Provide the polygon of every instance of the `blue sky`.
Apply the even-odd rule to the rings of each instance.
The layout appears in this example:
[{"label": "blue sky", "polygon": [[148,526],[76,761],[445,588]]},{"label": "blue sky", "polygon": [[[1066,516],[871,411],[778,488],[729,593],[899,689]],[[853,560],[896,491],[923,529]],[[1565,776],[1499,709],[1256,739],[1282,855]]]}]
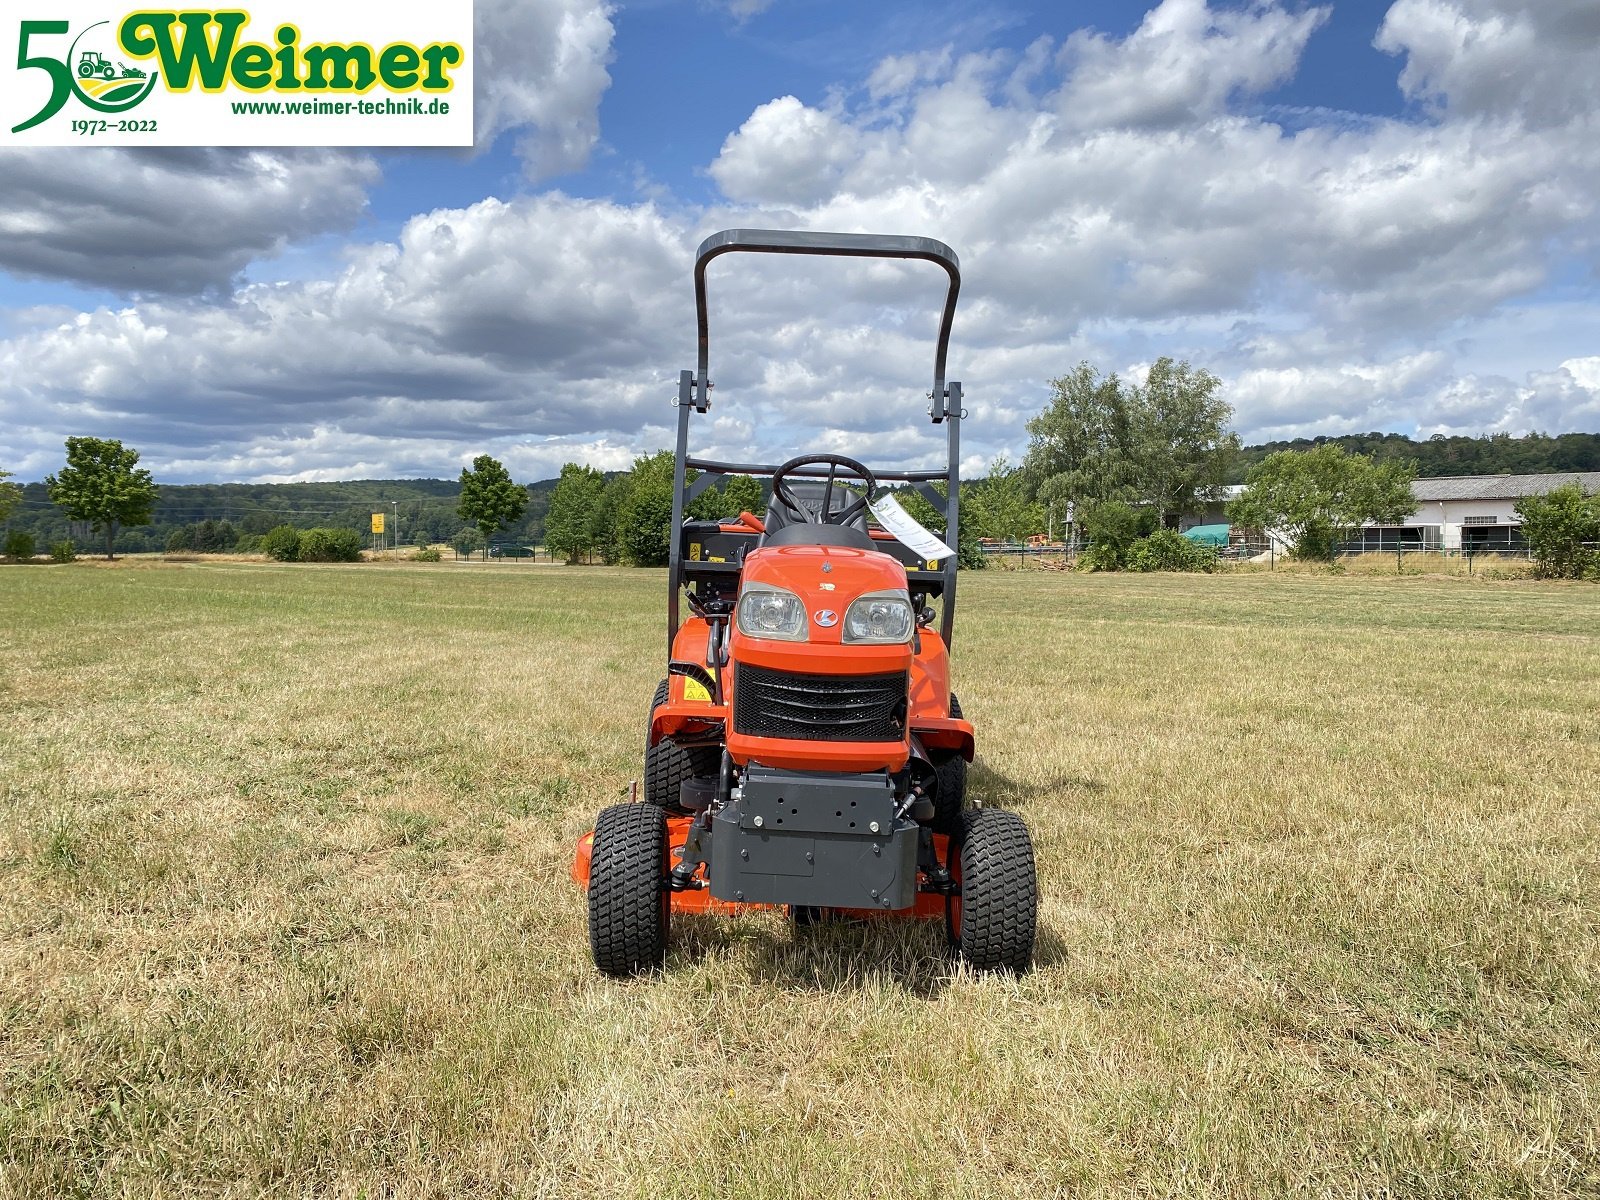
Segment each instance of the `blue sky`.
[{"label": "blue sky", "polygon": [[[169,481],[452,475],[477,452],[497,453],[523,478],[550,477],[569,459],[614,468],[665,443],[675,372],[693,361],[690,257],[701,236],[730,224],[919,233],[952,243],[968,276],[951,362],[971,397],[970,466],[1026,449],[1026,419],[1046,403],[1049,379],[1083,360],[1135,376],[1159,354],[1186,358],[1219,374],[1245,440],[1375,429],[1412,433],[1600,429],[1600,351],[1595,344],[1600,178],[1600,10],[1589,0],[1412,0],[1309,3],[849,4],[826,0],[478,0],[477,146],[471,152],[7,150],[0,158],[0,465],[33,479],[56,467],[68,433],[124,437]],[[858,271],[717,266],[713,367],[722,386],[708,449],[770,458],[813,446],[865,451],[910,465],[934,452],[907,401],[925,386],[927,339],[903,315],[934,305],[937,286],[910,269],[885,279]]]}]

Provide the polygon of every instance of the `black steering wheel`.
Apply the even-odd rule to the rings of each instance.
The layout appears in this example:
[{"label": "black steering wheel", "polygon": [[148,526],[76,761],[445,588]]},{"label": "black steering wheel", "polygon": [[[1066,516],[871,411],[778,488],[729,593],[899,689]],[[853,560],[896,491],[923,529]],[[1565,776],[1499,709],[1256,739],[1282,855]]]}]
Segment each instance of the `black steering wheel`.
[{"label": "black steering wheel", "polygon": [[[877,494],[878,486],[874,475],[866,466],[856,460],[837,454],[818,453],[795,457],[778,467],[772,477],[773,494],[797,521],[804,523],[846,525],[864,510]],[[820,510],[815,513],[801,503],[788,486],[788,474],[797,468],[811,465],[825,465],[829,467]],[[853,501],[834,513],[829,513],[837,471],[844,469],[865,484],[865,495],[853,497]]]}]

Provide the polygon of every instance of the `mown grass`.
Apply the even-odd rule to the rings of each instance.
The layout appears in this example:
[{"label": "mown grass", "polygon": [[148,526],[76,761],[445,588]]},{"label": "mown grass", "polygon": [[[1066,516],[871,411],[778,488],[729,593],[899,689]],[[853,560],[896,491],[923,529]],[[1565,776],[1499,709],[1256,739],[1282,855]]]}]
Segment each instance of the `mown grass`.
[{"label": "mown grass", "polygon": [[582,898],[567,878],[572,841],[638,772],[643,707],[662,669],[662,575],[544,567],[77,566],[0,572],[0,1196],[89,1196],[1542,1196],[1600,1195],[1600,814],[1600,588],[1515,582],[1284,574],[1122,577],[992,572],[966,579],[956,660],[962,702],[981,730],[976,792],[1027,815],[1039,848],[1043,928],[1039,969],[1022,979],[976,977],[949,964],[937,928],[891,925],[792,932],[778,916],[680,923],[665,976],[626,984],[599,978],[588,963]]}]

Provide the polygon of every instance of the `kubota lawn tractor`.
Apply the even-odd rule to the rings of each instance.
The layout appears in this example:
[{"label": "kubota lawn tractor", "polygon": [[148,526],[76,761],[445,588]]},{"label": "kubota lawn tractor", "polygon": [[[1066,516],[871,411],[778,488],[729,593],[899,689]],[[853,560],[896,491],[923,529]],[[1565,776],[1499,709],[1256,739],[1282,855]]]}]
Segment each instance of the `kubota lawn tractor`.
[{"label": "kubota lawn tractor", "polygon": [[[748,907],[785,907],[798,925],[849,916],[944,917],[952,944],[975,968],[1025,970],[1033,953],[1037,898],[1033,852],[1026,826],[1011,812],[968,806],[964,788],[974,734],[951,690],[949,652],[955,613],[962,385],[945,381],[945,362],[960,280],[956,255],[942,242],[921,238],[728,229],[700,245],[694,269],[699,340],[698,370],[680,374],[668,604],[667,675],[654,693],[646,725],[644,787],[640,801],[607,807],[579,846],[572,877],[587,888],[590,940],[597,967],[620,976],[662,963],[673,912],[735,912]],[[947,429],[947,464],[941,471],[878,471],[838,454],[808,453],[777,466],[709,461],[688,454],[690,419],[710,409],[706,267],[730,251],[924,260],[944,268],[949,284],[938,334],[929,416]],[[771,500],[763,516],[745,512],[735,521],[684,521],[687,507],[705,488],[735,472],[771,478]],[[913,523],[879,487],[885,481],[914,485],[945,512],[947,544]]]}]

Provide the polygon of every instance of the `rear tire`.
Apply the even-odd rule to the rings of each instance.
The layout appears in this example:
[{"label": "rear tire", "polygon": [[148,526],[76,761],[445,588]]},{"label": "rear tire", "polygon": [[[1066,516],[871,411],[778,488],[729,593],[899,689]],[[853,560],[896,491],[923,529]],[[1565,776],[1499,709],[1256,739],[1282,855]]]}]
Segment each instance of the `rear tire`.
[{"label": "rear tire", "polygon": [[669,698],[669,680],[662,680],[652,698],[646,734],[644,798],[647,803],[674,814],[682,814],[687,811],[680,805],[680,790],[682,782],[698,776],[715,775],[720,765],[721,751],[715,747],[687,749],[668,739],[663,739],[652,746],[648,744],[649,733],[648,724],[656,709]]},{"label": "rear tire", "polygon": [[600,813],[593,835],[588,896],[588,925],[595,966],[607,974],[624,977],[662,965],[670,929],[670,894],[665,885],[669,850],[666,813],[645,803],[609,806]]},{"label": "rear tire", "polygon": [[961,895],[949,901],[951,937],[963,959],[980,971],[1001,970],[1022,973],[1031,968],[1037,921],[1037,883],[1033,847],[1025,823],[1016,814],[996,809],[981,809],[961,814]]},{"label": "rear tire", "polygon": [[[936,778],[936,790],[934,799],[935,813],[931,828],[937,833],[959,837],[962,813],[965,808],[967,761],[959,751],[942,751],[933,761]],[[950,697],[950,716],[960,719],[963,715],[957,698],[953,692]]]}]

